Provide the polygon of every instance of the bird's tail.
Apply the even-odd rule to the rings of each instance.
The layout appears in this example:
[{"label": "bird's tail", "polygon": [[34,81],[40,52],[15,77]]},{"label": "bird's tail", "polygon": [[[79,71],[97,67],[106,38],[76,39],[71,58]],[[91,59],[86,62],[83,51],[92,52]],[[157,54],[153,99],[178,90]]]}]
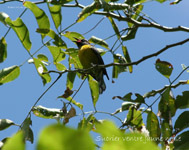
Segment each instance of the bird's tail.
[{"label": "bird's tail", "polygon": [[99,93],[102,94],[106,89],[106,85],[103,78],[100,78],[102,79],[98,81],[99,87]]}]

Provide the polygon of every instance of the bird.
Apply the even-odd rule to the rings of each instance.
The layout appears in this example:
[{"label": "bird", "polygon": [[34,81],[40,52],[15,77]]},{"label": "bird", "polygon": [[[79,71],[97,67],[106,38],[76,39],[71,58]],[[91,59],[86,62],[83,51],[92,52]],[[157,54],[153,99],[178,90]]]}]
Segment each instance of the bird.
[{"label": "bird", "polygon": [[[88,40],[84,39],[73,38],[77,41],[73,41],[77,44],[79,50],[78,53],[79,59],[83,68],[83,69],[87,69],[92,67],[96,65],[104,65],[104,62],[100,54],[97,49],[90,44]],[[109,81],[109,77],[105,68],[97,68],[99,67],[95,68],[95,69],[90,71],[89,74],[98,82],[99,88],[99,93],[102,94],[106,89],[106,84],[105,84],[103,76],[105,75]]]}]

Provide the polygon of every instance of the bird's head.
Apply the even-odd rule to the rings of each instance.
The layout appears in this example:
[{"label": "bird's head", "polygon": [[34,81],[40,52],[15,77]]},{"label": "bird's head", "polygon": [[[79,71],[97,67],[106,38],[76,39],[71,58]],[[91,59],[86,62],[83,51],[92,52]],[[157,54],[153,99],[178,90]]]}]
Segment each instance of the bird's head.
[{"label": "bird's head", "polygon": [[72,41],[76,43],[79,49],[84,45],[90,45],[90,43],[85,39],[78,39],[74,37],[74,39],[77,41]]}]

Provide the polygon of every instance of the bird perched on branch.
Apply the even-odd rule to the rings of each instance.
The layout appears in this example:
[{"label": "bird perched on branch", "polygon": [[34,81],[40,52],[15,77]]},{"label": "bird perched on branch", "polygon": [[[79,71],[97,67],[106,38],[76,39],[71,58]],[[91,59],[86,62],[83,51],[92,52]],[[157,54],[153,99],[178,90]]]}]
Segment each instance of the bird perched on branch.
[{"label": "bird perched on branch", "polygon": [[[100,54],[97,49],[90,44],[86,39],[80,39],[74,38],[77,40],[75,41],[74,41],[77,45],[79,49],[78,56],[79,54],[79,59],[84,69],[87,69],[92,67],[96,65],[100,65],[104,65],[104,62]],[[109,81],[109,78],[107,72],[105,68],[98,68],[98,66],[97,67],[97,68],[91,70],[89,73],[97,82],[98,80],[99,88],[99,93],[102,94],[104,90],[105,92],[106,86],[103,77],[103,75],[107,75],[106,76]]]}]

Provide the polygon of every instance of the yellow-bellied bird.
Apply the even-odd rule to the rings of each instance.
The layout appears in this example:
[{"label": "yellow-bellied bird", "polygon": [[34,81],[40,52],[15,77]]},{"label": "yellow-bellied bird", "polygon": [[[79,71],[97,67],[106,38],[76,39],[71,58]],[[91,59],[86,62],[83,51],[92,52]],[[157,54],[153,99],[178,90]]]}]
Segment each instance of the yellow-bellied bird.
[{"label": "yellow-bellied bird", "polygon": [[[104,62],[100,54],[97,49],[90,44],[86,39],[80,39],[74,38],[77,40],[75,41],[74,41],[77,45],[79,49],[78,56],[79,54],[79,59],[84,69],[86,69],[90,68],[95,65],[104,65]],[[109,81],[109,78],[107,72],[105,68],[98,68],[98,66],[96,70],[96,68],[88,73],[91,75],[97,82],[98,80],[99,88],[99,93],[102,94],[104,90],[105,92],[106,86],[103,77],[103,75],[107,75],[106,76]]]}]

